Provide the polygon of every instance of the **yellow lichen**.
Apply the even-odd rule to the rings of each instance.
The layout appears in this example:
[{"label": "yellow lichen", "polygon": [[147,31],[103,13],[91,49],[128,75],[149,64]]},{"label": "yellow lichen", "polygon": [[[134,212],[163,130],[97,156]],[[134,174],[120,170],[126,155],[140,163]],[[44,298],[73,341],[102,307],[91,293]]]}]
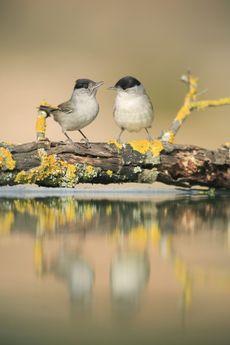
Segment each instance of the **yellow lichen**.
[{"label": "yellow lichen", "polygon": [[172,131],[168,131],[166,132],[162,135],[161,139],[164,143],[164,141],[172,144],[174,143],[175,137],[174,133]]},{"label": "yellow lichen", "polygon": [[16,163],[12,156],[11,152],[7,149],[3,147],[0,147],[0,169],[13,170],[15,169]]},{"label": "yellow lichen", "polygon": [[111,177],[113,173],[113,171],[111,170],[107,170],[106,173],[109,177]]},{"label": "yellow lichen", "polygon": [[184,121],[187,116],[189,116],[190,112],[190,105],[188,104],[184,105],[183,105],[178,112],[176,116],[175,120],[180,122],[181,124]]},{"label": "yellow lichen", "polygon": [[118,150],[121,150],[123,146],[122,144],[115,140],[110,140],[108,143],[111,145],[115,145]]},{"label": "yellow lichen", "polygon": [[36,133],[40,133],[45,134],[46,128],[46,117],[44,115],[40,114],[39,114],[37,118],[36,125]]},{"label": "yellow lichen", "polygon": [[196,110],[200,110],[204,109],[208,107],[213,107],[217,106],[230,105],[230,97],[228,98],[224,98],[217,100],[208,100],[192,102],[191,105],[191,110],[196,109]]},{"label": "yellow lichen", "polygon": [[155,140],[151,141],[147,140],[141,140],[137,141],[133,141],[129,142],[129,144],[132,148],[134,150],[142,154],[144,154],[148,152],[149,151],[151,151],[154,156],[157,157],[163,149],[164,148],[162,142],[159,140]]},{"label": "yellow lichen", "polygon": [[[196,110],[200,110],[204,109],[208,107],[213,107],[217,106],[230,105],[230,97],[217,100],[211,100],[197,101],[197,95],[198,97],[197,89],[198,79],[194,77],[189,73],[186,75],[182,76],[181,80],[185,82],[188,87],[188,91],[184,99],[184,103],[177,113],[177,114],[171,126],[170,130],[162,135],[162,140],[172,143],[174,142],[174,139],[177,132],[186,118],[190,115],[192,111]],[[171,133],[174,135],[167,135]]]},{"label": "yellow lichen", "polygon": [[132,148],[134,150],[142,154],[145,154],[150,148],[151,144],[149,140],[139,140],[137,141],[133,141],[129,142],[129,144]]},{"label": "yellow lichen", "polygon": [[188,78],[189,90],[185,98],[185,100],[184,104],[189,103],[192,101],[196,99],[197,94],[197,90],[198,78],[193,77],[189,72]]},{"label": "yellow lichen", "polygon": [[89,165],[87,165],[85,169],[85,172],[87,176],[92,176],[94,174],[94,170],[93,166]]},{"label": "yellow lichen", "polygon": [[164,148],[163,143],[162,145],[162,141],[158,140],[154,140],[151,145],[151,151],[155,157],[158,157],[160,153]]},{"label": "yellow lichen", "polygon": [[40,102],[40,106],[45,106],[53,108],[56,108],[56,106],[54,106],[49,103],[45,100],[42,100],[41,104]]},{"label": "yellow lichen", "polygon": [[73,164],[69,164],[65,162],[61,162],[63,163],[61,164],[66,163],[64,164],[66,168],[66,175],[67,179],[71,180],[75,178],[76,176],[76,168]]},{"label": "yellow lichen", "polygon": [[47,155],[43,149],[38,150],[41,161],[40,166],[31,169],[27,171],[22,171],[18,173],[15,179],[15,182],[20,183],[36,183],[40,184],[43,181],[49,179],[51,185],[55,185],[57,184],[60,186],[73,187],[75,184],[76,174],[76,167],[73,165],[59,159],[54,155]]}]

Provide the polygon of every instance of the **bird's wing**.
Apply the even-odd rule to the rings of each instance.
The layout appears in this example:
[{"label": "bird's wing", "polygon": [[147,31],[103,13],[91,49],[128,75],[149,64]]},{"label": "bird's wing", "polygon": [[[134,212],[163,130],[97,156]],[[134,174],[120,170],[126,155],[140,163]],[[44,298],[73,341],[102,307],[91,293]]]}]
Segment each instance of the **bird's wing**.
[{"label": "bird's wing", "polygon": [[63,112],[68,114],[73,112],[74,110],[72,103],[69,101],[63,103],[59,105],[58,104],[58,109],[62,111]]}]

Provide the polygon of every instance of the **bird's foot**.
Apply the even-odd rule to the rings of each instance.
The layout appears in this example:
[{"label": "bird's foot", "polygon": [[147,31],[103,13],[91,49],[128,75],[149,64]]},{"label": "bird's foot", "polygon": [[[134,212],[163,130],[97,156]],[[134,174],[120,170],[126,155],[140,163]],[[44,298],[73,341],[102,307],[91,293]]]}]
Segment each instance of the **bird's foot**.
[{"label": "bird's foot", "polygon": [[118,144],[123,144],[123,142],[119,136],[116,140]]},{"label": "bird's foot", "polygon": [[91,145],[88,139],[86,138],[82,138],[80,141],[80,143],[83,143],[88,149],[89,147],[90,149]]},{"label": "bird's foot", "polygon": [[147,135],[149,141],[153,141],[154,139],[154,138],[149,132],[147,128],[145,128]]},{"label": "bird's foot", "polygon": [[49,142],[50,144],[50,142],[49,138],[45,137],[38,137],[36,141],[39,142]]},{"label": "bird's foot", "polygon": [[69,138],[67,140],[66,139],[64,143],[67,144],[74,144],[73,140]]}]

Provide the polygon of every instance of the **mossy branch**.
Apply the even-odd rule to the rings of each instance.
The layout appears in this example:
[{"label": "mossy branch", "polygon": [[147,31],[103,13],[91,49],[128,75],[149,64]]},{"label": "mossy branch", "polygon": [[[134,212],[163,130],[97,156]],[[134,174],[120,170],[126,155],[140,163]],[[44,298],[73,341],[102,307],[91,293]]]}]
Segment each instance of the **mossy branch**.
[{"label": "mossy branch", "polygon": [[162,134],[160,138],[162,140],[170,143],[174,143],[176,134],[181,127],[184,121],[190,116],[192,111],[205,109],[209,107],[215,107],[219,106],[230,105],[230,97],[218,99],[219,100],[207,100],[197,101],[197,97],[199,96],[197,88],[198,88],[198,79],[194,77],[188,71],[188,74],[181,77],[181,80],[188,86],[188,91],[185,97],[184,102],[177,114],[171,125],[170,129]]},{"label": "mossy branch", "polygon": [[61,187],[75,187],[79,183],[102,183],[102,184],[131,182],[146,183],[162,182],[166,184],[184,187],[201,186],[230,189],[230,163],[229,148],[225,146],[215,151],[211,151],[194,146],[174,145],[156,140],[152,142],[144,141],[135,141],[121,145],[115,142],[107,143],[93,143],[89,149],[83,144],[76,143],[70,144],[44,141],[28,143],[21,145],[12,145],[1,143],[0,158],[3,151],[7,156],[0,170],[0,185],[35,184],[42,186]]},{"label": "mossy branch", "polygon": [[189,74],[182,77],[182,81],[186,83],[188,90],[183,103],[171,125],[170,129],[162,134],[158,140],[151,141],[145,140],[134,141],[124,144],[118,144],[115,140],[108,143],[92,143],[90,148],[83,144],[77,143],[50,142],[45,139],[47,113],[39,110],[36,125],[37,142],[20,145],[13,145],[5,143],[0,143],[0,185],[14,185],[20,183],[34,183],[41,186],[66,187],[74,187],[79,183],[101,183],[105,184],[130,182],[151,183],[157,181],[172,185],[184,187],[201,186],[230,189],[230,145],[226,144],[215,152],[198,147],[189,145],[173,145],[176,134],[187,117],[195,110],[199,110],[214,106],[230,105],[230,97],[217,100],[198,100],[197,84],[198,80]]}]

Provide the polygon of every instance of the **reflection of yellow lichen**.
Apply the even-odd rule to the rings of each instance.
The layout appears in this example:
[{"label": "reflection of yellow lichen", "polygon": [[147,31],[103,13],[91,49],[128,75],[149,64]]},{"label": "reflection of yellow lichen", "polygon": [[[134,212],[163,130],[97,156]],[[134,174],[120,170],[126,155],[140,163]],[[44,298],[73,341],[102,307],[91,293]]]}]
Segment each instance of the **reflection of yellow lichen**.
[{"label": "reflection of yellow lichen", "polygon": [[149,231],[149,236],[152,241],[153,244],[155,245],[159,243],[161,236],[160,230],[158,226],[158,224],[153,224],[150,230]]},{"label": "reflection of yellow lichen", "polygon": [[9,233],[10,233],[12,225],[14,222],[14,216],[13,212],[10,211],[3,215],[0,215],[0,225],[1,223],[0,230],[0,237],[1,235],[5,235]]},{"label": "reflection of yellow lichen", "polygon": [[187,266],[184,261],[179,258],[180,257],[175,257],[174,266],[175,264],[175,272],[178,279],[183,289],[184,294],[184,298],[185,306],[188,307],[191,305],[192,299],[192,291],[191,280],[189,275]]},{"label": "reflection of yellow lichen", "polygon": [[31,169],[27,171],[22,171],[18,173],[15,179],[15,182],[20,183],[40,183],[45,180],[49,179],[52,186],[52,181],[55,186],[57,183],[61,186],[71,187],[75,186],[76,180],[76,168],[75,166],[64,161],[60,160],[54,155],[48,155],[43,149],[39,149],[39,154],[41,161],[40,166]]},{"label": "reflection of yellow lichen", "polygon": [[14,170],[16,163],[12,156],[11,152],[7,149],[3,147],[0,147],[0,169]]},{"label": "reflection of yellow lichen", "polygon": [[155,140],[151,141],[147,140],[139,140],[137,141],[133,141],[129,142],[129,144],[132,148],[133,150],[137,151],[142,154],[144,154],[148,152],[149,151],[151,151],[154,156],[157,157],[163,149],[164,148],[162,142],[159,140]]},{"label": "reflection of yellow lichen", "polygon": [[94,211],[92,207],[90,205],[86,205],[84,208],[83,215],[84,220],[89,221],[93,218]]},{"label": "reflection of yellow lichen", "polygon": [[161,235],[160,230],[157,224],[154,223],[150,228],[147,228],[143,225],[139,225],[135,227],[133,227],[124,237],[124,235],[123,231],[122,233],[119,228],[117,228],[113,231],[111,239],[115,241],[121,241],[127,243],[128,247],[130,248],[134,248],[143,250],[150,241],[154,244],[152,245],[157,245],[161,239]]},{"label": "reflection of yellow lichen", "polygon": [[34,264],[36,271],[36,273],[41,274],[42,274],[43,268],[43,246],[42,237],[41,239],[40,237],[35,240],[34,249],[34,254],[33,252],[34,260]]},{"label": "reflection of yellow lichen", "polygon": [[133,246],[141,248],[144,248],[146,244],[148,237],[148,233],[144,227],[145,226],[140,225],[135,228],[133,228],[131,232],[128,235],[128,240],[129,246]]},{"label": "reflection of yellow lichen", "polygon": [[77,217],[77,205],[76,201],[72,198],[64,198],[60,204],[54,205],[52,207],[40,201],[32,199],[24,200],[15,200],[14,203],[16,210],[21,213],[26,215],[28,214],[37,218],[37,232],[42,236],[44,232],[49,233],[54,232],[57,228],[57,226],[63,226],[67,224],[71,224],[71,223],[76,221]]},{"label": "reflection of yellow lichen", "polygon": [[123,146],[122,144],[115,140],[110,140],[108,143],[111,145],[115,145],[118,150],[121,150]]},{"label": "reflection of yellow lichen", "polygon": [[112,212],[112,206],[110,205],[106,207],[106,214],[107,216],[111,216]]}]

